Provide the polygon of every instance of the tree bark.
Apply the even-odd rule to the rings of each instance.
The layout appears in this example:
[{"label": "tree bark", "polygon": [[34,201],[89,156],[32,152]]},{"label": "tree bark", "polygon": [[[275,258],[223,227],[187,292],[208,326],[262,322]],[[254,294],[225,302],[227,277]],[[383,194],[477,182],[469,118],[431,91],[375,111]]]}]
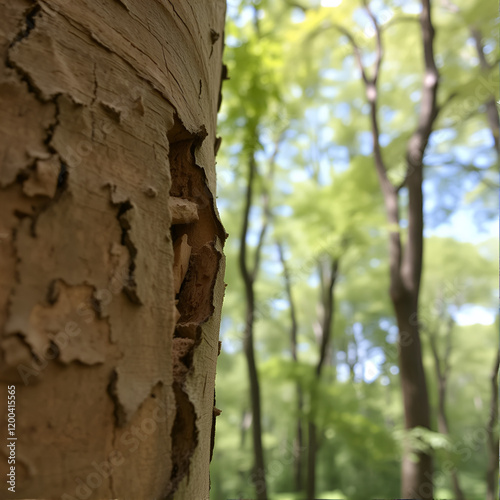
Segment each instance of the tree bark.
[{"label": "tree bark", "polygon": [[[209,470],[214,424],[214,388],[224,267],[222,248],[226,236],[215,206],[215,131],[220,92],[225,2],[97,0],[1,0],[0,47],[3,62],[0,66],[0,276],[1,400],[7,402],[7,387],[15,386],[16,483],[10,498],[167,499],[209,498]],[[7,444],[5,411],[1,412],[2,441]],[[0,470],[4,478],[9,466],[2,459]]]}]

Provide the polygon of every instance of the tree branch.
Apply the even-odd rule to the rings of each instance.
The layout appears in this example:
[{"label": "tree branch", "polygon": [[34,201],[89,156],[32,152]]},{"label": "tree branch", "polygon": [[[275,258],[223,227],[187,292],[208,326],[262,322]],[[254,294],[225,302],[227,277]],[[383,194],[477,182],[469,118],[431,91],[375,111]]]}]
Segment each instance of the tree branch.
[{"label": "tree branch", "polygon": [[484,47],[482,41],[482,35],[478,28],[471,28],[471,35],[474,40],[479,61],[480,62],[480,66],[483,71],[487,71],[491,69],[491,66],[486,59],[484,52]]},{"label": "tree branch", "polygon": [[[494,141],[497,153],[500,154],[500,120],[494,95],[491,95],[489,99],[486,102],[486,114],[488,122]],[[491,71],[492,67],[488,62],[484,53],[484,47],[482,41],[482,33],[476,28],[471,28],[471,33],[475,43],[476,49],[480,63],[481,70],[485,72]]]},{"label": "tree branch", "polygon": [[347,29],[340,25],[336,24],[330,24],[326,29],[332,28],[335,29],[341,33],[347,38],[353,49],[354,55],[359,69],[361,73],[361,77],[364,83],[367,84],[369,80],[367,76],[365,68],[362,62],[360,49],[353,36]]},{"label": "tree branch", "polygon": [[252,287],[253,281],[252,273],[250,273],[247,263],[247,240],[249,225],[249,216],[252,203],[253,193],[253,189],[256,166],[254,151],[251,151],[248,162],[248,174],[243,215],[243,223],[240,238],[239,265],[240,269],[247,292]]},{"label": "tree branch", "polygon": [[321,328],[322,337],[321,335],[320,355],[316,368],[316,374],[319,379],[323,366],[330,341],[334,310],[334,286],[338,275],[339,259],[337,258],[333,258],[330,266],[328,279],[323,275],[323,281],[326,285],[322,291],[323,303],[323,318]]},{"label": "tree branch", "polygon": [[291,279],[283,250],[282,242],[278,239],[276,244],[277,246],[280,262],[282,266],[285,283],[285,289],[289,305],[291,325],[291,331],[290,329],[291,338],[292,356],[295,362],[297,359],[297,333],[298,327],[295,304],[292,293]]},{"label": "tree branch", "polygon": [[375,29],[376,39],[376,59],[374,67],[374,72],[371,81],[375,87],[376,87],[383,55],[383,50],[380,27],[369,5],[368,0],[363,0],[364,7],[373,24]]},{"label": "tree branch", "polygon": [[362,62],[360,49],[351,33],[343,27],[335,24],[331,26],[346,36],[353,48],[357,64],[361,74],[361,78],[365,88],[365,92],[370,106],[370,121],[372,133],[373,148],[376,168],[383,193],[385,197],[389,196],[394,189],[388,178],[386,169],[381,150],[379,138],[380,133],[377,112],[377,85],[383,54],[383,47],[380,28],[371,10],[365,0],[365,7],[374,25],[376,36],[377,52],[374,73],[372,78],[368,78],[365,67]]},{"label": "tree branch", "polygon": [[[492,133],[497,153],[500,155],[500,122],[495,96],[493,94],[486,102],[486,114],[489,126]],[[500,62],[497,60],[492,64],[488,63],[484,51],[484,47],[482,41],[482,34],[479,29],[471,26],[470,31],[475,44],[481,70],[485,73],[489,71]],[[462,12],[460,8],[449,0],[442,0],[444,7],[455,14],[459,14],[463,18]]]},{"label": "tree branch", "polygon": [[[268,229],[271,217],[270,202],[270,195],[266,184],[265,182],[262,189],[263,209],[263,223],[259,235],[257,246],[255,251],[254,264],[251,273],[252,280],[255,281],[259,270],[261,254],[266,233]],[[269,162],[269,168],[268,175],[266,180],[268,184],[272,184],[274,173],[277,155],[286,130],[283,130],[276,141],[274,146],[274,150]]]},{"label": "tree branch", "polygon": [[422,0],[422,11],[420,17],[425,68],[422,91],[422,97],[418,119],[418,126],[408,142],[406,158],[408,173],[407,183],[409,195],[408,220],[408,236],[404,252],[401,272],[405,286],[417,300],[421,277],[423,246],[423,196],[422,192],[423,172],[423,156],[438,112],[437,101],[437,95],[439,76],[434,57],[434,28],[432,22],[430,0]]}]

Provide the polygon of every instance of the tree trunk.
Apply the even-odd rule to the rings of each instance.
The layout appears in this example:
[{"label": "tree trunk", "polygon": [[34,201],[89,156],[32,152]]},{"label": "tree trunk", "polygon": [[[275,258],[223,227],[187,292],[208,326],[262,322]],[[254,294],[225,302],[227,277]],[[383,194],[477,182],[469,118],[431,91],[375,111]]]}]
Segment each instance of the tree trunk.
[{"label": "tree trunk", "polygon": [[253,201],[254,183],[257,172],[254,152],[251,152],[248,165],[248,172],[242,229],[240,237],[239,262],[240,272],[244,283],[246,303],[245,328],[243,344],[244,352],[247,362],[250,390],[250,399],[252,415],[252,428],[254,463],[251,479],[255,487],[258,500],[267,500],[267,489],[265,471],[264,452],[262,442],[261,409],[261,403],[259,378],[255,359],[254,340],[255,296],[254,285],[259,269],[260,254],[268,224],[268,208],[267,203],[264,209],[266,216],[261,228],[259,240],[254,257],[253,266],[250,268],[247,262],[247,238],[250,219],[250,212]]},{"label": "tree trunk", "polygon": [[[430,0],[421,0],[422,7],[420,21],[425,69],[422,88],[422,95],[418,117],[418,125],[407,143],[405,179],[396,187],[389,179],[380,143],[380,131],[377,113],[378,95],[377,85],[383,56],[383,48],[381,28],[368,3],[364,2],[365,9],[374,26],[376,34],[376,56],[372,78],[368,76],[362,60],[359,48],[351,37],[370,109],[370,120],[373,142],[374,162],[385,204],[388,222],[391,226],[389,238],[390,284],[390,295],[395,312],[398,328],[399,362],[405,421],[405,428],[410,431],[417,427],[430,428],[430,414],[427,387],[423,365],[418,318],[418,307],[423,255],[423,158],[439,109],[437,105],[437,94],[439,75],[434,57],[434,30],[432,22]],[[425,500],[433,498],[433,468],[430,454],[414,450],[418,460],[411,460],[411,449],[405,447],[402,463],[401,497],[406,498],[420,498]],[[399,212],[399,192],[405,184],[408,189],[408,232],[403,250]]]},{"label": "tree trunk", "polygon": [[307,468],[307,483],[306,488],[307,500],[314,500],[316,491],[316,461],[318,445],[317,438],[317,427],[314,421],[315,406],[319,403],[317,395],[317,388],[321,379],[322,372],[331,340],[335,306],[334,297],[335,285],[338,274],[339,262],[339,258],[333,258],[330,263],[326,261],[320,262],[319,271],[321,282],[321,303],[323,316],[321,320],[321,333],[319,359],[316,365],[315,371],[317,386],[313,390],[311,394],[311,415],[308,424],[308,445]]},{"label": "tree trunk", "polygon": [[[7,405],[7,386],[15,396],[15,440],[7,440],[6,411],[1,412],[2,443],[15,443],[15,480],[9,498],[109,499],[208,499],[210,459],[214,424],[214,385],[224,268],[222,250],[225,234],[215,207],[215,128],[220,92],[225,2],[97,0],[1,0],[0,37],[3,63],[0,67],[0,274],[1,398]],[[11,467],[2,459],[1,472],[4,478]]]},{"label": "tree trunk", "polygon": [[[447,320],[446,343],[446,348],[441,361],[436,341],[436,333],[429,330],[429,335],[431,350],[433,355],[436,377],[438,384],[438,412],[437,416],[438,426],[438,431],[444,435],[449,435],[449,427],[446,409],[446,398],[448,379],[450,368],[450,363],[449,359],[451,354],[451,335],[455,323],[452,317]],[[451,471],[452,484],[456,500],[467,500],[460,484],[458,473],[455,467]],[[442,311],[440,314],[444,314]]]},{"label": "tree trunk", "polygon": [[[290,342],[292,358],[294,363],[298,363],[297,335],[298,331],[298,326],[295,303],[292,292],[292,281],[284,254],[282,242],[278,241],[277,246],[279,258],[282,265],[285,284],[285,288],[287,299],[289,303],[290,319]],[[302,389],[299,382],[296,386],[297,402],[297,412],[296,433],[294,441],[294,479],[296,492],[301,492],[303,488],[302,475],[303,430],[302,425],[303,399]]]},{"label": "tree trunk", "polygon": [[491,374],[491,397],[489,421],[487,425],[488,439],[488,458],[487,481],[487,500],[494,500],[498,498],[497,487],[498,483],[499,451],[498,422],[498,375],[500,364],[500,351],[497,351],[494,367]]},{"label": "tree trunk", "polygon": [[317,435],[317,429],[315,423],[311,420],[309,420],[308,425],[308,444],[307,467],[307,481],[306,488],[307,500],[315,500],[316,482],[316,465],[317,443],[316,439]]},{"label": "tree trunk", "polygon": [[294,467],[295,489],[296,492],[302,492],[303,488],[302,454],[305,449],[303,435],[303,428],[301,415],[303,411],[303,398],[302,389],[298,383],[297,385],[296,391],[297,393],[297,412],[298,414],[296,426],[296,437],[294,443]]},{"label": "tree trunk", "polygon": [[[409,319],[415,311],[415,307],[409,307],[405,300],[395,305],[398,326],[400,334],[399,355],[399,361],[405,419],[405,428],[409,430],[419,427],[430,428],[430,413],[425,375],[423,368],[420,338],[418,328]],[[414,451],[418,458],[417,462],[411,459],[411,450],[406,447],[402,462],[402,498],[411,498],[432,499],[432,457],[426,453]]]},{"label": "tree trunk", "polygon": [[[389,225],[390,296],[394,307],[398,328],[399,361],[405,418],[405,428],[410,431],[417,427],[429,428],[430,422],[428,395],[422,357],[418,319],[418,303],[422,270],[423,246],[423,158],[434,123],[439,111],[437,104],[437,92],[439,81],[439,74],[434,58],[434,30],[432,22],[430,0],[421,0],[420,24],[425,68],[422,89],[422,96],[418,117],[418,125],[407,143],[405,177],[399,185],[394,185],[389,177],[380,142],[380,130],[378,118],[378,84],[384,51],[381,27],[368,2],[363,2],[364,8],[374,27],[376,38],[375,59],[370,77],[363,60],[361,50],[353,36],[344,27],[336,26],[348,39],[352,46],[370,109],[370,125],[372,134],[374,163],[383,196]],[[402,463],[401,497],[406,498],[421,498],[425,500],[433,498],[432,457],[428,454],[416,450],[417,462],[411,459],[411,449],[405,447]],[[407,242],[403,250],[399,212],[399,192],[406,185],[409,190]]]}]

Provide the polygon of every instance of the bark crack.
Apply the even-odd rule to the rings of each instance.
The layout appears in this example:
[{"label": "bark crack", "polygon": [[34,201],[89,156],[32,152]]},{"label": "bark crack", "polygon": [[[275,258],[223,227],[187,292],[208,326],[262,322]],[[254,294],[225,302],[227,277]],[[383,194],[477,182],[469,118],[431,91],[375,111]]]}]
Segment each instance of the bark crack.
[{"label": "bark crack", "polygon": [[23,39],[29,36],[30,32],[34,29],[35,25],[35,16],[39,13],[41,9],[37,2],[34,2],[34,5],[30,8],[28,10],[25,16],[26,25],[25,29],[21,30],[16,36],[9,46],[10,48],[12,47]]},{"label": "bark crack", "polygon": [[198,444],[197,409],[191,401],[185,386],[187,380],[193,371],[193,359],[196,348],[201,343],[203,332],[201,326],[214,314],[213,294],[220,263],[221,256],[215,246],[218,239],[223,242],[226,235],[216,215],[213,205],[213,196],[207,185],[207,180],[203,169],[195,163],[195,150],[207,135],[205,130],[200,130],[198,134],[190,134],[176,116],[174,125],[168,135],[170,145],[169,160],[172,183],[170,192],[171,234],[174,250],[174,276],[175,290],[174,311],[177,321],[172,346],[174,389],[177,409],[172,432],[172,453],[173,463],[170,496],[174,493],[183,477],[189,474],[190,459]]},{"label": "bark crack", "polygon": [[129,200],[119,204],[119,209],[117,215],[117,219],[120,225],[122,231],[121,236],[121,244],[126,247],[129,253],[130,257],[128,278],[123,288],[124,292],[131,302],[139,305],[143,305],[137,293],[137,284],[134,275],[136,267],[135,259],[137,255],[137,249],[131,238],[130,231],[132,229],[131,222],[128,216],[134,207]]}]

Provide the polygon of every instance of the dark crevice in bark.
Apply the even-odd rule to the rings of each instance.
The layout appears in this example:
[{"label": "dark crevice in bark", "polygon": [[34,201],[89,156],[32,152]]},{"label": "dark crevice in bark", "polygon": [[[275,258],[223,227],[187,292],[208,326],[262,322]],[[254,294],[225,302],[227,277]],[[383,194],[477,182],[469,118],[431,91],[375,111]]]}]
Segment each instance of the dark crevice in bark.
[{"label": "dark crevice in bark", "polygon": [[58,175],[57,182],[57,189],[56,193],[60,195],[67,187],[68,176],[69,174],[67,165],[62,161],[60,163],[60,171]]},{"label": "dark crevice in bark", "polygon": [[49,284],[47,290],[46,296],[46,300],[48,305],[54,305],[57,301],[59,297],[60,292],[60,288],[58,285],[58,279],[53,279]]},{"label": "dark crevice in bark", "polygon": [[36,2],[27,12],[25,16],[25,28],[20,31],[16,36],[14,40],[10,43],[9,47],[11,47],[25,38],[29,36],[30,32],[35,28],[36,18],[37,14],[39,13],[41,9],[39,5]]},{"label": "dark crevice in bark", "polygon": [[125,425],[127,419],[125,410],[123,407],[119,397],[117,393],[117,387],[118,373],[114,369],[110,375],[109,382],[107,388],[107,392],[112,400],[114,409],[113,413],[117,427],[121,427]]},{"label": "dark crevice in bark", "polygon": [[[53,155],[58,155],[57,151],[51,144],[56,128],[59,124],[59,108],[58,99],[60,94],[55,95],[50,99],[44,99],[41,92],[36,85],[31,76],[16,64],[10,57],[10,52],[16,45],[16,44],[29,37],[30,33],[35,29],[37,17],[42,15],[40,6],[36,2],[27,12],[25,19],[25,26],[16,36],[9,46],[9,50],[7,53],[6,66],[14,71],[22,82],[26,84],[28,92],[34,96],[34,98],[42,104],[52,103],[55,107],[54,121],[47,127],[46,134],[43,143],[47,147],[47,151]],[[38,203],[34,212],[31,216],[31,225],[30,230],[32,237],[36,237],[36,223],[41,214],[47,210],[53,203],[58,201],[68,186],[67,178],[69,174],[67,166],[64,162],[60,161],[60,171],[58,176],[55,195],[52,198]],[[17,176],[16,181],[22,183],[35,171],[38,162],[38,158],[34,158],[30,165],[22,172]]]},{"label": "dark crevice in bark", "polygon": [[[186,380],[194,368],[193,361],[196,348],[201,343],[202,325],[214,314],[214,288],[222,256],[216,247],[217,241],[224,242],[226,234],[215,212],[213,196],[207,185],[207,180],[204,170],[196,164],[196,151],[208,134],[203,126],[196,134],[189,133],[176,115],[173,128],[167,133],[170,147],[169,158],[171,179],[170,200],[170,208],[172,220],[171,231],[171,239],[174,249],[174,260],[173,271],[176,296],[172,298],[175,305],[176,323],[172,345],[172,355],[176,409],[176,415],[172,432],[172,458],[173,464],[170,490],[167,498],[172,498],[181,481],[189,472],[191,458],[198,444],[198,436],[196,408],[191,401],[185,387]],[[213,433],[215,428],[215,414],[213,420]]]},{"label": "dark crevice in bark", "polygon": [[20,42],[29,36],[29,35],[36,26],[36,17],[41,14],[41,7],[36,3],[28,11],[25,18],[26,24],[24,28],[19,32],[9,46],[9,50],[7,53],[6,66],[16,72],[20,79],[22,81],[27,84],[28,91],[32,94],[41,102],[47,102],[43,98],[41,92],[33,81],[29,74],[22,70],[10,57],[10,51]]},{"label": "dark crevice in bark", "polygon": [[131,210],[135,209],[130,200],[125,200],[127,201],[118,204],[119,207],[117,215],[117,219],[121,228],[121,244],[127,248],[130,257],[128,273],[127,279],[123,287],[123,291],[130,301],[135,304],[141,305],[142,303],[137,293],[137,285],[134,276],[135,270],[136,268],[135,259],[137,255],[137,249],[130,236],[131,224],[128,215]]},{"label": "dark crevice in bark", "polygon": [[[127,211],[132,209],[132,204],[128,200],[119,205],[117,216],[118,221],[120,221],[120,219]],[[122,227],[121,236],[121,243],[124,247],[126,244],[126,239],[127,229],[123,227],[120,222],[121,229]]]},{"label": "dark crevice in bark", "polygon": [[[183,477],[189,474],[190,459],[195,450],[198,443],[198,432],[196,424],[196,414],[194,406],[185,392],[179,383],[174,382],[173,386],[176,404],[176,414],[172,430],[172,455],[173,461],[170,486],[172,495],[174,493]],[[168,498],[173,497],[170,494]]]}]

